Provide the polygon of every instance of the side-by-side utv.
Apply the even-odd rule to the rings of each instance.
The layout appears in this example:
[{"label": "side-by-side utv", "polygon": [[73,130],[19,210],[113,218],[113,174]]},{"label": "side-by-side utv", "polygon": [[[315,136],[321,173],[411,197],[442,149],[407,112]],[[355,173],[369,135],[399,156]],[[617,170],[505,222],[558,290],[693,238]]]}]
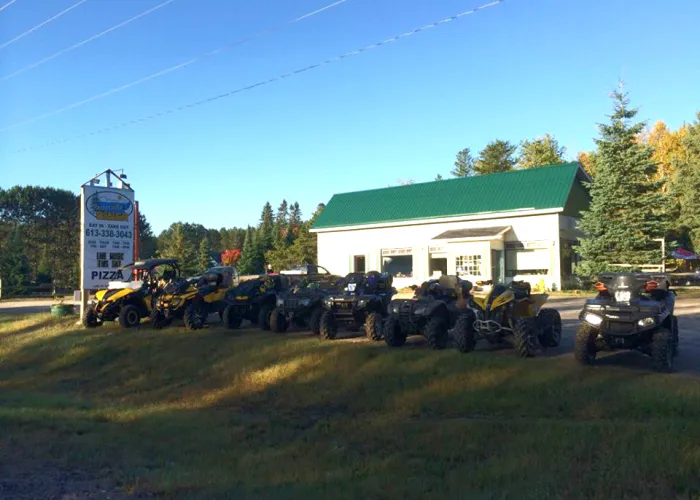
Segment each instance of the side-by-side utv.
[{"label": "side-by-side utv", "polygon": [[443,276],[438,279],[426,281],[416,290],[413,299],[393,299],[389,306],[389,314],[384,323],[384,339],[388,346],[395,347],[404,345],[408,335],[424,335],[432,349],[444,349],[448,343],[448,329],[455,329],[455,335],[458,339],[470,336],[470,331],[474,329],[475,313],[470,309],[469,294],[473,284],[456,276]]},{"label": "side-by-side utv", "polygon": [[543,347],[557,347],[561,341],[562,324],[559,312],[554,309],[542,308],[549,296],[545,294],[532,294],[529,282],[514,281],[508,285],[496,284],[485,295],[471,294],[472,306],[476,313],[474,328],[463,335],[457,331],[457,347],[462,352],[471,352],[479,339],[484,339],[493,344],[499,344],[507,339],[511,339],[520,357],[533,357],[536,351],[538,342]]},{"label": "side-by-side utv", "polygon": [[678,321],[674,314],[675,300],[675,292],[669,289],[669,283],[665,275],[654,275],[646,273],[607,273],[599,275],[596,285],[598,296],[587,301],[580,315],[581,324],[575,338],[575,358],[579,363],[588,365],[594,362],[597,352],[603,350],[632,349],[637,350],[651,357],[653,370],[660,372],[671,372],[673,368],[673,359],[677,352],[679,340]]},{"label": "side-by-side utv", "polygon": [[339,325],[343,325],[355,331],[364,325],[365,335],[371,340],[378,341],[382,339],[382,331],[383,323],[391,297],[397,292],[392,286],[393,277],[389,274],[374,271],[367,273],[350,273],[342,280],[341,289],[336,293],[329,294],[324,301],[325,311],[321,317],[320,328],[320,334],[323,339],[336,339]]},{"label": "side-by-side utv", "polygon": [[129,276],[128,280],[121,282],[111,282],[107,289],[98,291],[95,295],[95,300],[88,304],[82,318],[82,323],[85,327],[90,328],[101,326],[104,322],[118,320],[120,325],[124,328],[131,328],[139,325],[141,319],[149,317],[153,307],[153,301],[163,286],[179,278],[180,272],[177,259],[150,259],[143,261],[139,261],[121,268],[122,273]]}]

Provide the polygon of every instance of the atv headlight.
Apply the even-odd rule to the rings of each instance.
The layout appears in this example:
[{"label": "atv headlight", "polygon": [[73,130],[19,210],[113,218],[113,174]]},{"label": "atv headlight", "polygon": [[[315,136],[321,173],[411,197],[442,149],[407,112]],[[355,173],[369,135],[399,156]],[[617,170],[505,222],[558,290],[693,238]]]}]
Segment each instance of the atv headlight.
[{"label": "atv headlight", "polygon": [[601,325],[603,321],[603,318],[599,316],[593,314],[587,313],[584,317],[584,321],[596,327]]},{"label": "atv headlight", "polygon": [[359,299],[358,303],[358,307],[365,307],[367,304],[367,299]]},{"label": "atv headlight", "polygon": [[638,321],[637,323],[640,327],[644,328],[648,327],[653,326],[655,325],[656,321],[654,317],[646,317],[648,318],[643,318]]},{"label": "atv headlight", "polygon": [[277,307],[282,307],[284,304],[284,299],[282,298],[278,298],[276,302]]},{"label": "atv headlight", "polygon": [[399,304],[391,304],[391,312],[395,314],[398,314],[399,312]]}]

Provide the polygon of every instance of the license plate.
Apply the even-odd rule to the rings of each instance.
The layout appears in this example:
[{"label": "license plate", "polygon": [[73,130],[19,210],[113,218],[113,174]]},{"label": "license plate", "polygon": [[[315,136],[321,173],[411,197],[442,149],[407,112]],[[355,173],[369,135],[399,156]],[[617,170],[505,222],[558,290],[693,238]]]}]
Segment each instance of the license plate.
[{"label": "license plate", "polygon": [[629,302],[631,297],[631,292],[629,291],[616,291],[615,293],[615,297],[616,301],[621,302]]},{"label": "license plate", "polygon": [[242,301],[244,300],[248,300],[249,297],[247,296],[240,296],[236,297],[236,300]]}]

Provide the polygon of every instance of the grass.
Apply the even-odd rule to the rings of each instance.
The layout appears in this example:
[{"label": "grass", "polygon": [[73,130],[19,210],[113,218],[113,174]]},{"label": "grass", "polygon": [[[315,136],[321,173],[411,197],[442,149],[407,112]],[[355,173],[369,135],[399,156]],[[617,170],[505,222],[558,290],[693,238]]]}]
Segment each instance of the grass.
[{"label": "grass", "polygon": [[121,494],[170,498],[534,498],[697,498],[700,493],[700,385],[696,379],[605,366],[582,370],[569,359],[545,358],[521,361],[509,350],[461,355],[453,349],[434,353],[423,346],[391,350],[378,343],[344,341],[326,342],[300,334],[277,335],[256,330],[227,331],[215,327],[194,333],[179,329],[123,331],[111,326],[88,331],[75,328],[74,320],[39,315],[23,318],[0,316],[0,471],[0,493],[28,476],[45,491],[50,478],[75,475],[105,484]]}]

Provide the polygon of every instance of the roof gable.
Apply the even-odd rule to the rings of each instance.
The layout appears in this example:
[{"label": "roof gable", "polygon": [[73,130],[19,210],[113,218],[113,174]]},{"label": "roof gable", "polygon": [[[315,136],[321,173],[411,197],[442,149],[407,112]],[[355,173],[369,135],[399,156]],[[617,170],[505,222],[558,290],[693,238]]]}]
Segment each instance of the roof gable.
[{"label": "roof gable", "polygon": [[565,164],[494,174],[354,192],[334,195],[314,224],[313,229],[318,229],[472,215],[481,213],[565,208],[573,184],[585,176],[579,164],[575,162]]}]

